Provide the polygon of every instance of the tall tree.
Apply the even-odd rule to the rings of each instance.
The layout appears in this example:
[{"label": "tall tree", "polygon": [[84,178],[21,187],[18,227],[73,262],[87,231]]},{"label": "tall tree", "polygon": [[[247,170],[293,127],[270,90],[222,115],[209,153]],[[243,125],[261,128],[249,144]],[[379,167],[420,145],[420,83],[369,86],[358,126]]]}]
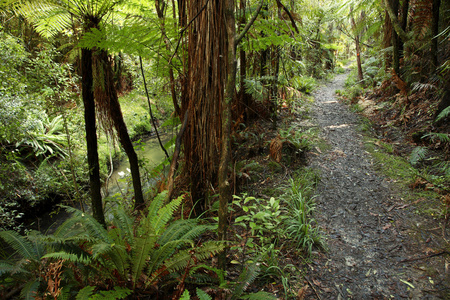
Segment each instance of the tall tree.
[{"label": "tall tree", "polygon": [[[35,0],[18,0],[9,4],[16,6],[18,12],[35,24],[38,32],[47,36],[53,36],[64,30],[74,28],[79,23],[83,30],[83,35],[92,31],[101,29],[105,21],[112,16],[118,5],[122,4],[124,0],[66,0],[62,1],[52,0],[39,1]],[[91,199],[94,217],[104,225],[104,219],[101,199],[97,144],[96,127],[95,117],[96,113],[94,89],[93,65],[94,61],[93,56],[94,50],[83,47],[81,52],[82,72],[82,95],[85,108],[86,136],[90,177]],[[120,106],[114,105],[115,100],[110,100],[110,97],[118,97],[115,90],[104,91],[103,95],[109,95],[101,99],[109,99],[110,103],[97,103],[99,108],[110,109],[102,114],[112,116],[112,123],[118,132],[119,139],[130,158],[130,165],[135,191],[135,207],[140,207],[144,202],[140,181],[138,164],[134,162],[134,149],[126,142],[129,140],[122,114],[112,110],[120,110]],[[106,67],[109,63],[107,55],[101,55],[96,58],[102,61],[98,66]],[[95,78],[103,87],[108,86],[107,77]],[[103,74],[102,71],[96,74]]]},{"label": "tall tree", "polygon": [[183,139],[185,159],[185,171],[189,174],[191,195],[194,201],[202,200],[196,207],[197,213],[206,207],[206,202],[211,193],[211,188],[217,185],[218,168],[221,148],[222,124],[222,116],[225,84],[229,67],[227,61],[228,56],[227,35],[225,20],[225,1],[191,0],[187,2],[187,13],[190,24],[188,31],[188,61],[186,67],[181,106],[183,116],[187,110],[187,126]]}]

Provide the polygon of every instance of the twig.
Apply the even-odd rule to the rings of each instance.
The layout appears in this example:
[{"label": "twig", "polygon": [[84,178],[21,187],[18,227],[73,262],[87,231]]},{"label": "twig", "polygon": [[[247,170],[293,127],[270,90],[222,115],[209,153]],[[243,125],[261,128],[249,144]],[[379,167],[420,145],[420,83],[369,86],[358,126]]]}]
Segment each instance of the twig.
[{"label": "twig", "polygon": [[307,276],[304,276],[305,280],[308,282],[309,286],[311,286],[312,289],[319,300],[321,300],[321,298],[318,293],[314,287],[314,286],[310,281]]},{"label": "twig", "polygon": [[441,251],[441,252],[417,258],[411,259],[406,259],[399,261],[399,263],[408,262],[416,261],[425,259],[446,254],[450,255],[450,252],[446,251]]},{"label": "twig", "polygon": [[142,57],[140,56],[139,55],[140,67],[143,79],[143,82],[146,94],[149,107],[149,111],[151,120],[153,124],[157,137],[159,143],[161,148],[164,152],[168,160],[170,158],[167,152],[167,151],[162,143],[156,124],[152,113],[151,104],[148,91],[147,88],[144,71],[143,68]]}]

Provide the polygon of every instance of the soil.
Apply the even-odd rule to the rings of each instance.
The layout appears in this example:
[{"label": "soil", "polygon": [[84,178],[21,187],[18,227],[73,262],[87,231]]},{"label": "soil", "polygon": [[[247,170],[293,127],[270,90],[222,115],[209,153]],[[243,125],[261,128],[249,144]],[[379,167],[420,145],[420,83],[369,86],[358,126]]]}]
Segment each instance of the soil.
[{"label": "soil", "polygon": [[305,284],[309,287],[304,299],[450,299],[450,256],[448,252],[448,243],[449,231],[442,220],[435,220],[430,216],[416,213],[414,201],[405,203],[400,197],[397,185],[377,171],[369,153],[365,151],[362,134],[358,131],[359,116],[351,112],[348,107],[337,99],[334,91],[344,88],[344,83],[348,74],[341,74],[314,93],[315,101],[312,107],[315,123],[321,130],[321,135],[332,148],[326,152],[319,151],[308,155],[309,164],[320,170],[320,181],[317,187],[315,218],[323,233],[328,251],[318,251],[306,266]]}]

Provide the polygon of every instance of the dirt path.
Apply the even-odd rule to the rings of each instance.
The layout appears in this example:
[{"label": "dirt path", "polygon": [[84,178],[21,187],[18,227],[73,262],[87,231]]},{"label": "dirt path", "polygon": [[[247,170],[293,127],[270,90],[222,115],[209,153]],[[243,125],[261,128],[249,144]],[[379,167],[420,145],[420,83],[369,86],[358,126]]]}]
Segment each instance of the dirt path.
[{"label": "dirt path", "polygon": [[411,212],[411,208],[405,208],[395,196],[389,181],[374,170],[370,155],[364,149],[361,135],[357,130],[358,117],[349,111],[347,107],[335,98],[335,89],[342,89],[347,74],[342,74],[315,93],[314,115],[317,125],[322,129],[322,136],[331,146],[331,150],[316,156],[311,155],[310,163],[321,171],[321,180],[318,186],[316,202],[316,219],[324,234],[328,248],[327,252],[318,254],[308,266],[307,279],[311,287],[308,299],[436,299],[443,297],[436,294],[436,279],[429,277],[423,266],[427,264],[427,260],[401,262],[412,258],[424,256],[422,242],[411,240],[412,226],[418,222],[419,217]]}]

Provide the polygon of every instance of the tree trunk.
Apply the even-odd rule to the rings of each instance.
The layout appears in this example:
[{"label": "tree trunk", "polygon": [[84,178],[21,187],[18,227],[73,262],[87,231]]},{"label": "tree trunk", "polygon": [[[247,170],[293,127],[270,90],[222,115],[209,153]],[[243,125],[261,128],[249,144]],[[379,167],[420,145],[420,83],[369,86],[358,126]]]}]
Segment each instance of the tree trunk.
[{"label": "tree trunk", "polygon": [[[400,38],[398,34],[398,30],[395,30],[392,32],[393,53],[393,68],[396,74],[400,77],[400,52],[401,42]],[[392,0],[392,10],[396,17],[398,15],[399,1],[400,0]],[[394,20],[390,20],[394,23]]]},{"label": "tree trunk", "polygon": [[357,57],[357,58],[358,80],[360,84],[364,85],[364,80],[362,68],[361,58],[360,39],[360,35],[358,30],[356,24],[353,14],[353,8],[351,8],[351,19],[353,30],[355,37],[355,45]]},{"label": "tree trunk", "polygon": [[[402,9],[402,20],[401,25],[402,29],[406,32],[407,30],[407,26],[409,7],[409,0],[403,0]],[[402,40],[400,40],[400,50],[399,48],[400,53],[400,57],[403,57],[404,45],[404,41]]]},{"label": "tree trunk", "polygon": [[437,36],[439,33],[439,13],[441,1],[439,0],[433,0],[433,8],[432,31],[432,35],[431,52],[433,68],[432,72],[435,72],[437,67],[439,66],[438,61],[438,42],[439,38]]},{"label": "tree trunk", "polygon": [[222,140],[222,115],[225,83],[227,78],[227,37],[226,33],[224,4],[222,1],[190,0],[187,4],[188,19],[193,21],[189,25],[188,42],[188,59],[184,85],[182,89],[182,115],[188,110],[188,123],[183,139],[185,158],[185,172],[190,178],[190,184],[191,196],[195,204],[194,211],[197,215],[207,208],[210,193],[217,187],[219,162]]},{"label": "tree trunk", "polygon": [[[120,143],[124,149],[129,160],[133,186],[135,197],[135,209],[143,208],[144,200],[140,178],[139,164],[137,155],[134,149],[133,144],[129,136],[127,128],[123,118],[117,92],[114,86],[113,70],[106,51],[101,50],[96,57],[94,65],[96,64],[97,80],[99,80],[94,89],[95,96],[98,105],[103,116],[104,124],[110,124],[115,128]],[[110,125],[105,125],[108,131]]]},{"label": "tree trunk", "polygon": [[[228,172],[231,159],[231,146],[230,142],[232,117],[231,110],[231,106],[235,93],[236,74],[237,70],[236,51],[235,38],[236,32],[235,28],[234,7],[234,0],[226,0],[224,5],[225,11],[225,19],[227,38],[228,54],[227,59],[228,71],[227,75],[225,96],[223,101],[222,122],[222,136],[221,153],[218,176],[219,184],[219,210],[218,239],[222,241],[226,241],[226,234],[228,215],[228,202],[232,199],[230,183],[228,181]],[[226,255],[225,251],[219,257],[219,267],[225,270],[226,262]]]},{"label": "tree trunk", "polygon": [[85,129],[86,133],[87,152],[89,171],[90,192],[93,216],[99,223],[105,226],[105,221],[102,202],[100,177],[97,142],[96,125],[96,113],[93,89],[92,55],[92,51],[84,48],[81,51],[82,95],[84,106]]}]

